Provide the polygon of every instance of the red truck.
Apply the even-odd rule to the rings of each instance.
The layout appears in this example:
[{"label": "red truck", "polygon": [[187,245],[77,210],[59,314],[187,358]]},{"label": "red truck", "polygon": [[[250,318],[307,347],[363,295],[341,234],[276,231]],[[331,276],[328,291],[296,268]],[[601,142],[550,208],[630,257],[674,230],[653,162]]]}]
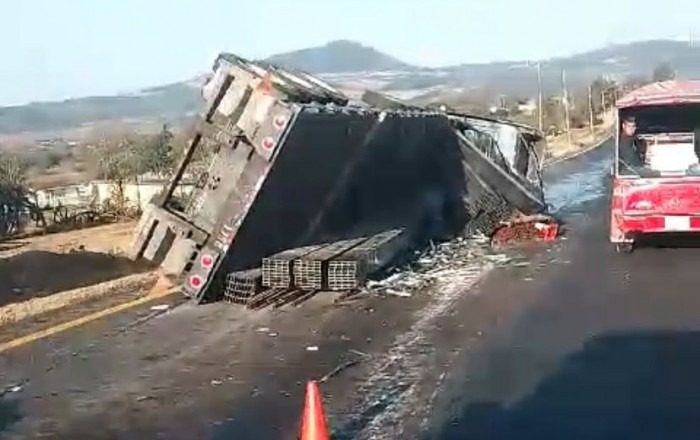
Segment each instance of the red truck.
[{"label": "red truck", "polygon": [[630,252],[640,237],[647,235],[691,234],[700,232],[700,81],[665,81],[644,86],[622,97],[617,103],[617,130],[611,204],[610,240],[619,252]]}]

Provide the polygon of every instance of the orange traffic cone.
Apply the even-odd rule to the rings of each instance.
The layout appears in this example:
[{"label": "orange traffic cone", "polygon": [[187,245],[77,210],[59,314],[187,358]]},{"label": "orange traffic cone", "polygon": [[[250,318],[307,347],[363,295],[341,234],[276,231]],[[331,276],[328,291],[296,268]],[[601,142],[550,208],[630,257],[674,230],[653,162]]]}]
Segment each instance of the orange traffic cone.
[{"label": "orange traffic cone", "polygon": [[306,391],[305,405],[302,417],[302,422],[300,440],[330,440],[319,390],[318,385],[316,381],[308,381]]}]

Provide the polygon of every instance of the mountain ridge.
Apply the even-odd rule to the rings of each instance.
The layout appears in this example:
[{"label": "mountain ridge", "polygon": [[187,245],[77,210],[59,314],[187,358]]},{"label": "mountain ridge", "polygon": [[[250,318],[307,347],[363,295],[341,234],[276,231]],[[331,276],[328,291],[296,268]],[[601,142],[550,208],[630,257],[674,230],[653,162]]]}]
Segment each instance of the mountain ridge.
[{"label": "mountain ridge", "polygon": [[286,67],[303,70],[312,73],[342,73],[383,70],[408,69],[414,69],[415,67],[392,56],[384,53],[370,46],[365,46],[360,43],[348,40],[333,40],[322,46],[312,47],[270,56],[263,61]]},{"label": "mountain ridge", "polygon": [[[361,94],[365,88],[394,94],[399,97],[417,96],[439,88],[449,91],[486,88],[505,94],[521,97],[532,96],[537,90],[536,71],[533,62],[519,61],[501,61],[483,64],[470,63],[434,68],[413,65],[359,43],[346,40],[336,40],[323,45],[275,55],[264,60],[318,74],[327,80],[334,83],[350,95]],[[160,117],[167,121],[178,121],[187,115],[199,111],[203,102],[195,80],[181,82],[148,88],[132,94],[78,98],[55,102],[36,102],[21,106],[0,107],[0,133],[15,133],[68,128],[94,122],[134,118]],[[545,93],[557,93],[561,86],[561,72],[566,70],[569,87],[578,87],[601,75],[617,80],[632,76],[650,76],[653,69],[658,63],[669,62],[682,78],[700,77],[700,48],[684,42],[669,40],[648,40],[613,45],[568,56],[542,60],[542,80]]]}]

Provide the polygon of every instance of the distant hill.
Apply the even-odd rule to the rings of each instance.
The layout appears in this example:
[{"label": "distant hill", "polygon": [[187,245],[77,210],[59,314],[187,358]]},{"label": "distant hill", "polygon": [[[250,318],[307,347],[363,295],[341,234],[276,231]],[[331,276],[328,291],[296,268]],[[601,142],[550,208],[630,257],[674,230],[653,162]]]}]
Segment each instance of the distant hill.
[{"label": "distant hill", "polygon": [[[334,41],[326,45],[272,56],[264,61],[313,72],[335,84],[352,96],[360,97],[365,89],[374,89],[405,99],[411,99],[421,95],[439,98],[440,94],[468,93],[474,89],[487,89],[495,93],[523,97],[533,96],[537,89],[536,70],[533,62],[509,61],[484,64],[466,64],[441,68],[428,68],[410,65],[375,49],[350,41]],[[144,90],[136,94],[73,99],[60,102],[36,103],[20,106],[0,108],[0,134],[61,129],[104,120],[151,118],[157,117],[170,121],[178,121],[186,115],[199,110],[202,104],[197,83],[182,82]],[[572,88],[586,84],[600,75],[619,80],[632,76],[650,76],[655,66],[662,62],[669,62],[682,78],[700,78],[700,45],[692,48],[687,42],[656,40],[615,45],[567,57],[560,57],[542,61],[542,76],[545,93],[555,93],[560,90],[562,69],[566,70],[568,85]]]},{"label": "distant hill", "polygon": [[[611,46],[571,56],[542,60],[542,80],[545,93],[557,93],[561,88],[562,69],[566,71],[567,85],[572,89],[589,83],[598,76],[604,76],[619,81],[632,76],[649,78],[657,65],[663,62],[671,63],[679,78],[700,78],[700,46],[692,47],[686,42],[659,40],[653,40]],[[430,92],[437,88],[462,91],[465,89],[486,88],[501,94],[514,95],[525,97],[534,95],[537,91],[536,60],[531,61],[508,61],[483,64],[467,64],[435,69],[423,69],[416,71],[408,71],[401,75],[393,75],[386,81],[379,83],[379,91],[392,92],[398,96],[414,96],[421,91]],[[367,82],[367,78],[353,78],[345,74],[339,79],[352,89],[352,83],[360,81]]]},{"label": "distant hill", "polygon": [[[552,91],[561,88],[561,72],[565,69],[568,84],[575,86],[588,83],[597,77],[603,75],[620,81],[630,76],[641,76],[649,78],[657,65],[663,62],[669,62],[676,71],[678,76],[687,78],[700,77],[700,47],[691,47],[687,42],[663,40],[652,40],[611,46],[567,57],[560,57],[542,61],[542,72],[545,89]],[[514,61],[480,65],[462,65],[448,69],[452,80],[457,84],[472,83],[482,83],[504,88],[504,92],[523,89],[535,91],[535,74],[534,63],[527,63],[523,61]]]},{"label": "distant hill", "polygon": [[10,107],[0,107],[0,133],[10,133],[46,131],[74,127],[93,122],[107,120],[136,119],[156,116],[165,120],[176,121],[189,113],[198,111],[202,100],[198,85],[191,82],[182,82],[142,90],[137,93],[126,95],[87,97],[54,102],[42,102]]},{"label": "distant hill", "polygon": [[355,42],[344,40],[337,40],[322,46],[304,49],[276,55],[269,57],[265,61],[282,66],[298,69],[313,73],[362,72],[369,71],[398,70],[412,69],[410,65],[370,47]]}]

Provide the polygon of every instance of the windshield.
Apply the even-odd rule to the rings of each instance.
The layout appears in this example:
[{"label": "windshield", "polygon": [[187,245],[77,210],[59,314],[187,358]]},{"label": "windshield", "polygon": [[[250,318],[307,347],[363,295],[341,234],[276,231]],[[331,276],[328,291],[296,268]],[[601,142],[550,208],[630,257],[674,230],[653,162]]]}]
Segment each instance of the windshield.
[{"label": "windshield", "polygon": [[684,104],[673,106],[653,106],[625,109],[620,110],[618,124],[617,149],[616,153],[617,175],[624,177],[656,177],[685,175],[700,176],[700,104]]}]

